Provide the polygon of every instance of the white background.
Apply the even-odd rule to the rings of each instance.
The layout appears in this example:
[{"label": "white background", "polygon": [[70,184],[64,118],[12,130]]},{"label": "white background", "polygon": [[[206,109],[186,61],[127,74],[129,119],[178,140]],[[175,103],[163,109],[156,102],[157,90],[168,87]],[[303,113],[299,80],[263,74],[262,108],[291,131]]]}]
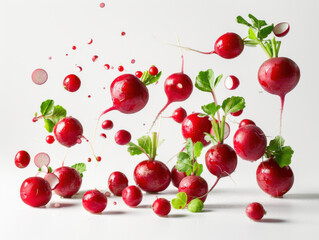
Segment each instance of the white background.
[{"label": "white background", "polygon": [[[291,239],[315,239],[319,237],[318,225],[319,221],[318,213],[319,191],[317,173],[319,169],[317,128],[318,80],[318,44],[319,30],[317,26],[319,5],[317,0],[307,1],[211,1],[171,0],[151,1],[107,0],[105,8],[101,9],[97,0],[56,1],[30,0],[0,0],[0,104],[1,108],[0,141],[0,234],[7,239],[60,239],[85,239],[96,237],[111,238],[118,237],[134,239],[195,238],[244,239],[267,239],[272,238]],[[112,139],[117,129],[125,128],[131,132],[134,140],[144,134],[157,113],[167,101],[162,87],[165,77],[181,70],[180,51],[161,42],[176,43],[176,35],[183,45],[206,51],[212,50],[215,40],[225,32],[236,32],[245,38],[248,28],[236,23],[236,15],[247,16],[249,12],[274,24],[285,20],[291,24],[291,31],[283,40],[280,55],[292,58],[301,68],[301,78],[297,87],[287,95],[284,113],[283,132],[287,144],[291,145],[295,151],[291,166],[295,175],[295,185],[283,199],[274,199],[263,193],[256,184],[255,172],[259,162],[251,163],[239,159],[238,166],[232,177],[223,179],[208,198],[204,212],[199,214],[173,210],[169,218],[158,218],[149,207],[157,195],[145,195],[141,208],[130,209],[118,198],[110,197],[108,206],[103,215],[91,215],[82,208],[80,199],[61,199],[55,196],[47,207],[36,209],[23,204],[19,196],[19,188],[24,179],[35,174],[37,170],[32,163],[25,169],[17,169],[14,164],[14,154],[23,148],[33,156],[39,152],[44,151],[50,154],[52,168],[60,167],[65,151],[57,142],[49,146],[44,140],[47,134],[42,122],[32,123],[31,119],[43,100],[51,98],[68,110],[68,114],[78,118],[84,126],[84,135],[91,139],[98,115],[111,104],[109,85],[118,74],[117,67],[123,64],[126,72],[133,73],[137,70],[145,70],[154,64],[163,71],[163,76],[158,85],[149,87],[150,99],[145,109],[134,115],[125,115],[113,111],[103,118],[113,119],[115,128],[107,134],[109,139],[96,138],[95,151],[104,158],[100,164],[90,163],[83,179],[82,191],[94,188],[107,189],[107,178],[112,171],[119,170],[124,172],[133,185],[133,168],[143,157],[130,157],[125,147],[117,146]],[[226,60],[214,55],[203,55],[185,51],[185,72],[194,80],[199,71],[213,68],[216,74],[235,74],[241,81],[240,87],[232,92],[225,90],[222,83],[217,89],[217,96],[220,102],[232,94],[246,97],[247,106],[241,117],[230,119],[231,135],[226,142],[232,145],[232,137],[237,127],[236,123],[245,118],[251,118],[263,129],[267,136],[274,137],[279,131],[280,98],[264,92],[257,82],[257,70],[266,57],[261,48],[246,48],[237,59]],[[166,140],[159,150],[158,159],[165,162],[182,147],[183,140],[179,125],[170,119],[161,119],[161,137]],[[163,115],[168,117],[175,108],[182,106],[189,112],[200,111],[200,106],[212,101],[211,96],[194,89],[192,96],[185,102],[172,104]],[[256,223],[249,220],[244,213],[245,207],[252,200],[263,203],[268,212],[263,222]],[[83,162],[91,155],[87,143],[70,148],[65,165]],[[63,77],[74,72],[83,80],[79,92],[70,93],[62,88]],[[40,87],[31,82],[31,72],[37,68],[44,68],[49,74],[48,82]],[[160,195],[171,199],[176,191],[172,187]],[[206,169],[203,174],[210,186],[215,180]],[[116,69],[107,71],[102,67],[106,62]],[[77,73],[75,63],[83,67],[83,72]],[[100,58],[94,63],[90,60],[95,53]],[[93,39],[93,45],[86,45],[89,38]],[[55,208],[53,203],[61,203],[61,208]],[[76,51],[71,50],[73,45],[78,46]],[[135,59],[136,63],[131,65],[131,59]],[[121,36],[122,31],[126,32],[126,36]]]}]

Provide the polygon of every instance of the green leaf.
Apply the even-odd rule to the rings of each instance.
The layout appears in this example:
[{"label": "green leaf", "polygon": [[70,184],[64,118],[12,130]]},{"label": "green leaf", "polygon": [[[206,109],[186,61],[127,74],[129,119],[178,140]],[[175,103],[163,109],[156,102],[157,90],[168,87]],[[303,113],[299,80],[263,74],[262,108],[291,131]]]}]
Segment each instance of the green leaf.
[{"label": "green leaf", "polygon": [[273,23],[272,25],[270,25],[261,29],[258,33],[258,38],[262,40],[263,39],[267,38],[270,33],[272,33],[274,27]]},{"label": "green leaf", "polygon": [[284,146],[281,150],[280,152],[279,152],[274,156],[276,161],[281,168],[285,166],[289,166],[290,165],[292,156],[294,152],[290,146]]},{"label": "green leaf", "polygon": [[136,141],[138,141],[138,145],[143,149],[144,149],[147,154],[151,154],[152,150],[152,141],[150,137],[148,136],[144,136],[140,138]]},{"label": "green leaf", "polygon": [[203,170],[203,164],[198,164],[198,167],[196,172],[196,176],[200,176],[202,174]]},{"label": "green leaf", "polygon": [[180,152],[177,157],[177,161],[175,167],[179,172],[185,172],[188,176],[192,173],[193,169],[193,161],[188,154],[184,152]]},{"label": "green leaf", "polygon": [[284,140],[281,136],[277,136],[272,140],[271,140],[268,146],[267,145],[265,156],[268,158],[274,158],[275,160],[281,168],[285,166],[289,166],[290,165],[292,156],[294,152],[290,146],[284,146],[285,141]]},{"label": "green leaf", "polygon": [[258,41],[254,40],[245,40],[244,43],[246,46],[254,47],[258,45],[260,43]]},{"label": "green leaf", "polygon": [[41,114],[44,116],[49,115],[52,113],[54,105],[54,100],[49,99],[43,102],[42,103],[40,107]]},{"label": "green leaf", "polygon": [[67,113],[67,112],[62,106],[58,105],[54,106],[54,107],[52,115],[53,117],[57,118],[57,122],[66,117]]},{"label": "green leaf", "polygon": [[171,204],[174,209],[184,209],[186,207],[187,201],[187,196],[185,192],[179,192],[176,196],[176,198],[172,199]]},{"label": "green leaf", "polygon": [[197,77],[196,76],[195,87],[202,91],[209,92],[211,92],[213,88],[214,84],[214,73],[212,69],[208,69],[207,71],[200,71]]},{"label": "green leaf", "polygon": [[283,138],[280,136],[276,136],[275,139],[271,140],[267,148],[267,151],[280,151],[282,147],[283,147],[285,142]]},{"label": "green leaf", "polygon": [[48,172],[51,173],[54,171],[52,169],[49,165],[48,170]]},{"label": "green leaf", "polygon": [[205,141],[210,142],[213,144],[216,144],[217,142],[216,138],[212,135],[213,134],[207,133],[205,131],[204,135],[205,133],[205,138],[204,136]]},{"label": "green leaf", "polygon": [[220,105],[215,106],[217,105],[214,102],[206,105],[201,106],[202,110],[208,115],[215,116],[215,115],[217,112],[221,107]]},{"label": "green leaf", "polygon": [[258,29],[260,29],[262,27],[267,25],[267,23],[263,20],[259,20],[251,14],[248,15],[252,22],[254,27]]},{"label": "green leaf", "polygon": [[254,40],[257,38],[255,33],[253,29],[251,28],[249,28],[248,33],[248,35],[249,39]]},{"label": "green leaf", "polygon": [[141,76],[141,80],[146,86],[149,85],[150,85],[157,82],[161,76],[162,72],[161,71],[155,76],[152,75],[148,72],[150,71],[144,71],[142,77]]},{"label": "green leaf", "polygon": [[246,21],[243,17],[239,16],[237,16],[236,21],[237,19],[237,23],[245,25],[249,27],[252,27],[252,25]]},{"label": "green leaf", "polygon": [[202,142],[199,141],[195,143],[194,146],[194,157],[195,159],[199,157],[201,154],[202,148],[203,150],[203,146]]},{"label": "green leaf", "polygon": [[197,198],[195,199],[194,199],[191,201],[189,203],[187,207],[187,208],[189,211],[194,213],[195,212],[201,212],[204,206],[203,202],[198,198]]},{"label": "green leaf", "polygon": [[213,89],[215,89],[220,82],[223,76],[223,74],[220,74],[215,80]]},{"label": "green leaf", "polygon": [[194,150],[193,142],[192,142],[191,138],[188,138],[186,141],[185,148],[188,155],[191,160],[195,159],[194,158],[193,152]]},{"label": "green leaf", "polygon": [[228,98],[223,101],[222,108],[224,111],[226,117],[229,113],[231,113],[236,112],[245,108],[245,99],[242,97],[235,96]]},{"label": "green leaf", "polygon": [[132,142],[130,142],[126,145],[128,145],[128,149],[127,150],[130,154],[130,155],[134,156],[135,155],[139,155],[143,153],[143,151],[139,148],[140,147]]},{"label": "green leaf", "polygon": [[53,131],[55,124],[52,120],[48,119],[44,119],[45,126],[46,130],[50,133]]},{"label": "green leaf", "polygon": [[207,115],[208,114],[204,114],[200,113],[202,114],[198,114],[198,117],[206,117]]},{"label": "green leaf", "polygon": [[87,171],[86,170],[86,164],[84,163],[78,163],[71,166],[71,167],[78,171],[81,176],[82,178],[83,176],[83,172]]}]

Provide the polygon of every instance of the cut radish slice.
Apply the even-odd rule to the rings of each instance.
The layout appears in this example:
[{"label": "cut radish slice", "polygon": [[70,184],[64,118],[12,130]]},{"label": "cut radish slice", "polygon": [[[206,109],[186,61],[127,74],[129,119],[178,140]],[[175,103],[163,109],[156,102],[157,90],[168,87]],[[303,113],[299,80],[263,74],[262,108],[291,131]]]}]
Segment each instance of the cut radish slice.
[{"label": "cut radish slice", "polygon": [[54,190],[57,186],[59,182],[59,179],[55,174],[51,173],[47,173],[44,178],[44,179],[48,181],[52,190]]},{"label": "cut radish slice", "polygon": [[236,76],[230,75],[225,79],[225,86],[228,90],[232,90],[236,89],[239,85],[239,83],[240,83],[238,78]]},{"label": "cut radish slice", "polygon": [[93,40],[94,39],[90,38],[87,43],[88,45],[89,43],[89,45],[93,43]]},{"label": "cut radish slice", "polygon": [[[225,140],[230,134],[230,127],[228,123],[226,122],[225,122],[224,137]],[[211,135],[215,136],[215,134],[213,128],[211,128],[210,133]]]},{"label": "cut radish slice", "polygon": [[35,84],[40,85],[44,84],[47,80],[48,79],[48,75],[46,71],[42,69],[37,69],[33,71],[31,76],[32,80]]},{"label": "cut radish slice", "polygon": [[35,164],[38,168],[42,168],[43,165],[48,166],[50,162],[50,158],[48,154],[43,152],[40,152],[42,153],[39,153],[35,156],[34,161]]},{"label": "cut radish slice", "polygon": [[279,37],[283,37],[288,34],[288,33],[290,29],[290,25],[286,22],[283,22],[278,24],[274,27],[273,32],[275,35],[275,36]]}]

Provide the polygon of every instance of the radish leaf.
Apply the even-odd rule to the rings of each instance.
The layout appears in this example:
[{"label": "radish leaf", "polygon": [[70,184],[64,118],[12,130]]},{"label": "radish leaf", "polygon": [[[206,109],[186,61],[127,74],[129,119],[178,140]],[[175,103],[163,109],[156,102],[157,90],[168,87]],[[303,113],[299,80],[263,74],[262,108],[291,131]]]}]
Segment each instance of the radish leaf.
[{"label": "radish leaf", "polygon": [[140,138],[136,141],[138,141],[138,145],[143,149],[144,149],[146,153],[150,155],[152,151],[152,141],[150,137],[148,136],[144,136]]},{"label": "radish leaf", "polygon": [[292,156],[294,152],[290,146],[284,146],[285,141],[284,140],[281,136],[278,136],[274,138],[276,139],[271,140],[269,144],[266,149],[265,157],[270,158],[274,158],[278,164],[281,168],[285,166],[289,166],[290,165]]},{"label": "radish leaf", "polygon": [[187,203],[187,196],[185,192],[179,192],[176,196],[176,198],[172,199],[171,204],[174,209],[184,209],[186,207]]},{"label": "radish leaf", "polygon": [[215,106],[217,105],[214,102],[206,105],[201,106],[202,110],[208,115],[215,116],[215,115],[217,112],[221,107],[220,105]]},{"label": "radish leaf", "polygon": [[210,142],[213,144],[216,144],[218,142],[215,137],[211,134],[205,132],[204,135],[205,133],[205,138],[204,136],[205,141]]},{"label": "radish leaf", "polygon": [[198,198],[196,198],[191,201],[189,203],[187,207],[187,208],[189,211],[194,213],[195,212],[201,212],[204,206],[203,202]]},{"label": "radish leaf", "polygon": [[200,71],[197,77],[196,76],[195,87],[202,91],[209,92],[211,92],[214,87],[214,73],[212,69],[208,69],[207,71]]},{"label": "radish leaf", "polygon": [[242,97],[234,96],[229,98],[228,98],[223,101],[222,106],[223,111],[224,109],[225,116],[226,116],[230,113],[236,112],[245,108],[245,99]]},{"label": "radish leaf", "polygon": [[263,39],[267,38],[270,33],[272,33],[274,27],[273,23],[272,25],[262,28],[258,33],[258,37],[259,39]]},{"label": "radish leaf", "polygon": [[71,167],[75,169],[79,173],[82,178],[83,176],[83,172],[87,171],[86,170],[86,164],[84,163],[78,163],[71,166]]},{"label": "radish leaf", "polygon": [[139,148],[140,147],[132,142],[130,142],[126,145],[128,145],[128,149],[127,150],[132,156],[137,155],[139,155],[143,153],[143,151]]},{"label": "radish leaf", "polygon": [[257,38],[255,33],[253,29],[251,28],[250,27],[248,33],[249,39],[254,40]]},{"label": "radish leaf", "polygon": [[252,25],[246,21],[243,17],[239,16],[237,16],[236,21],[237,19],[237,23],[245,25],[249,27],[252,27]]},{"label": "radish leaf", "polygon": [[142,76],[141,79],[142,82],[147,86],[149,85],[157,82],[161,76],[162,72],[160,72],[155,76],[152,75],[148,72],[150,71],[145,71]]},{"label": "radish leaf", "polygon": [[191,175],[191,174],[193,171],[193,161],[188,154],[184,152],[180,152],[178,155],[177,159],[177,163],[176,163],[175,167],[179,172],[183,172],[187,174],[187,176]]},{"label": "radish leaf", "polygon": [[194,157],[195,159],[199,157],[201,154],[202,148],[203,150],[203,146],[202,142],[199,141],[195,143],[194,146]]},{"label": "radish leaf", "polygon": [[43,102],[42,103],[40,107],[41,113],[43,116],[48,115],[50,115],[52,113],[54,106],[54,100],[49,99]]}]

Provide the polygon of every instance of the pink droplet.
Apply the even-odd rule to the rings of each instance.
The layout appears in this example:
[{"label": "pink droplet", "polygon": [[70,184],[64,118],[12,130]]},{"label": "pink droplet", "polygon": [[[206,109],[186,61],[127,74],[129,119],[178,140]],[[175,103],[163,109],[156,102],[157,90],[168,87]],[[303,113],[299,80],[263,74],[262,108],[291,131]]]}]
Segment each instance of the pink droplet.
[{"label": "pink droplet", "polygon": [[107,89],[105,88],[107,87],[103,87],[103,90]]},{"label": "pink droplet", "polygon": [[77,139],[77,143],[80,144],[82,143],[82,141],[79,137],[79,139]]},{"label": "pink droplet", "polygon": [[105,3],[101,2],[103,3],[100,3],[100,8],[104,8],[105,7]]},{"label": "pink droplet", "polygon": [[91,95],[88,95],[88,98],[91,98]]},{"label": "pink droplet", "polygon": [[92,61],[95,62],[98,58],[97,54],[96,56],[95,54],[92,58]]},{"label": "pink droplet", "polygon": [[100,137],[107,139],[105,138],[107,138],[106,134],[102,133],[101,132]]},{"label": "pink droplet", "polygon": [[52,60],[52,57],[50,55],[48,59],[51,60]]},{"label": "pink droplet", "polygon": [[126,32],[122,31],[124,32],[121,32],[121,35],[124,36],[126,35]]},{"label": "pink droplet", "polygon": [[111,69],[114,69],[114,66],[111,66]]},{"label": "pink droplet", "polygon": [[108,70],[110,69],[110,65],[109,64],[105,64],[104,67],[107,71]]},{"label": "pink droplet", "polygon": [[76,66],[76,67],[79,73],[80,72],[83,70],[81,66]]},{"label": "pink droplet", "polygon": [[105,196],[108,197],[112,196],[111,195],[111,194],[108,190],[106,193],[105,191]]},{"label": "pink droplet", "polygon": [[90,38],[87,43],[89,45],[93,43],[93,39],[91,38]]},{"label": "pink droplet", "polygon": [[76,50],[76,46],[72,46],[72,50]]},{"label": "pink droplet", "polygon": [[135,59],[132,59],[131,62],[133,65],[135,63]]},{"label": "pink droplet", "polygon": [[68,54],[65,55],[68,56]]},{"label": "pink droplet", "polygon": [[115,201],[114,200],[113,205],[117,205],[117,202]]}]

